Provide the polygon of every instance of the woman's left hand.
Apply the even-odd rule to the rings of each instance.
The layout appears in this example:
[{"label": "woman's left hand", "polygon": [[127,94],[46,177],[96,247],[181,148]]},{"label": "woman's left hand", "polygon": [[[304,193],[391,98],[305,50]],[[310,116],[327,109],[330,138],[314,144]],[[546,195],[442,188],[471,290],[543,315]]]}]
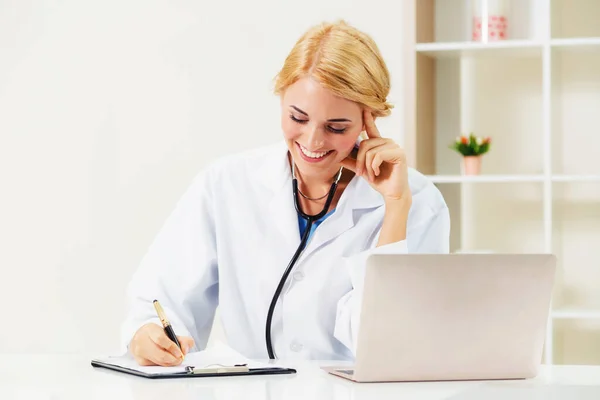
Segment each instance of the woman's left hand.
[{"label": "woman's left hand", "polygon": [[360,142],[356,161],[349,157],[343,160],[342,165],[366,179],[372,187],[381,194],[386,202],[402,200],[410,203],[412,199],[408,182],[408,175],[406,158],[403,149],[391,139],[381,137],[370,111],[366,108],[363,112],[363,117],[368,138]]}]

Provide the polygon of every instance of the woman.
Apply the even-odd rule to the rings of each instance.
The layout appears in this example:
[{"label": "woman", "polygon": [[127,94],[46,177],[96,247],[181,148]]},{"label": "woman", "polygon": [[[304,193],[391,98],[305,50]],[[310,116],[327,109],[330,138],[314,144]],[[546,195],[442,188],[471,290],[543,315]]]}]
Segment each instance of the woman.
[{"label": "woman", "polygon": [[[390,86],[388,70],[373,39],[343,22],[313,27],[298,40],[277,77],[275,92],[280,96],[283,143],[226,157],[213,164],[195,178],[149,249],[129,287],[130,310],[123,327],[123,343],[141,365],[178,365],[187,351],[205,348],[217,305],[229,346],[250,358],[353,359],[359,315],[362,280],[366,257],[374,251],[444,253],[449,247],[449,212],[439,191],[424,176],[407,167],[403,151],[393,140],[381,137],[374,119],[389,115],[391,107],[386,101]],[[182,351],[166,336],[153,308],[153,299],[159,299],[179,338]],[[304,236],[307,222],[295,208],[292,176],[297,177],[299,209],[308,215],[324,214]],[[305,246],[278,289],[281,278],[305,235]],[[362,133],[363,137],[355,157],[350,154]]]}]

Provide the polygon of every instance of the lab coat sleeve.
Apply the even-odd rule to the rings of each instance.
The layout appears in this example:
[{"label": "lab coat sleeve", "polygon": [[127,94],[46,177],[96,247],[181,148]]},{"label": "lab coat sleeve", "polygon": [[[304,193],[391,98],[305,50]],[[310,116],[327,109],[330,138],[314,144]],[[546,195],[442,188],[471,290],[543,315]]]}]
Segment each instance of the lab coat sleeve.
[{"label": "lab coat sleeve", "polygon": [[137,330],[146,323],[160,323],[153,305],[153,300],[158,298],[177,336],[190,336],[194,338],[196,350],[204,348],[211,328],[218,300],[218,281],[215,231],[210,171],[207,169],[198,175],[176,205],[152,243],[133,276],[127,290],[128,311],[121,330],[122,350],[127,351],[130,341]]},{"label": "lab coat sleeve", "polygon": [[337,313],[334,336],[351,351],[354,357],[356,356],[356,347],[361,305],[366,262],[367,258],[372,254],[424,253],[449,253],[450,218],[448,208],[444,203],[437,212],[431,213],[425,218],[417,217],[413,227],[409,226],[406,240],[381,246],[375,248],[378,238],[378,234],[374,239],[372,248],[347,258],[343,260],[349,273],[353,288],[338,301]]}]

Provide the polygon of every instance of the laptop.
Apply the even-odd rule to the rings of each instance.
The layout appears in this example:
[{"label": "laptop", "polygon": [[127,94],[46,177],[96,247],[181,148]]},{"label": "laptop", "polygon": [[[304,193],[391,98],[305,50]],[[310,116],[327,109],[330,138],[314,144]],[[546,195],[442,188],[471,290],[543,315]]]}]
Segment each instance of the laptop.
[{"label": "laptop", "polygon": [[518,379],[534,378],[538,373],[542,358],[556,267],[556,256],[549,254],[371,254],[367,260],[355,361],[354,366],[322,367],[327,372],[357,382],[432,381]]}]

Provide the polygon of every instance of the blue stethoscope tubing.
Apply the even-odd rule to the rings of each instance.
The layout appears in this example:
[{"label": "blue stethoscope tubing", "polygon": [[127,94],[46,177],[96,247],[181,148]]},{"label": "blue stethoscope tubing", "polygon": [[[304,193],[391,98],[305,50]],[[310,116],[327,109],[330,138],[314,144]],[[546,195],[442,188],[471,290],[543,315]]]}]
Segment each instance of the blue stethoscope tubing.
[{"label": "blue stethoscope tubing", "polygon": [[295,208],[299,215],[307,221],[307,225],[304,232],[299,245],[280,280],[271,302],[267,315],[265,335],[268,354],[270,359],[275,359],[275,355],[272,348],[271,329],[273,315],[276,304],[287,279],[297,260],[306,247],[312,226],[314,222],[325,216],[330,206],[335,194],[339,180],[342,174],[343,166],[340,170],[330,188],[324,207],[321,212],[315,215],[308,215],[302,209],[299,201],[298,192],[298,183],[295,174],[295,164],[292,159],[292,184]]}]

